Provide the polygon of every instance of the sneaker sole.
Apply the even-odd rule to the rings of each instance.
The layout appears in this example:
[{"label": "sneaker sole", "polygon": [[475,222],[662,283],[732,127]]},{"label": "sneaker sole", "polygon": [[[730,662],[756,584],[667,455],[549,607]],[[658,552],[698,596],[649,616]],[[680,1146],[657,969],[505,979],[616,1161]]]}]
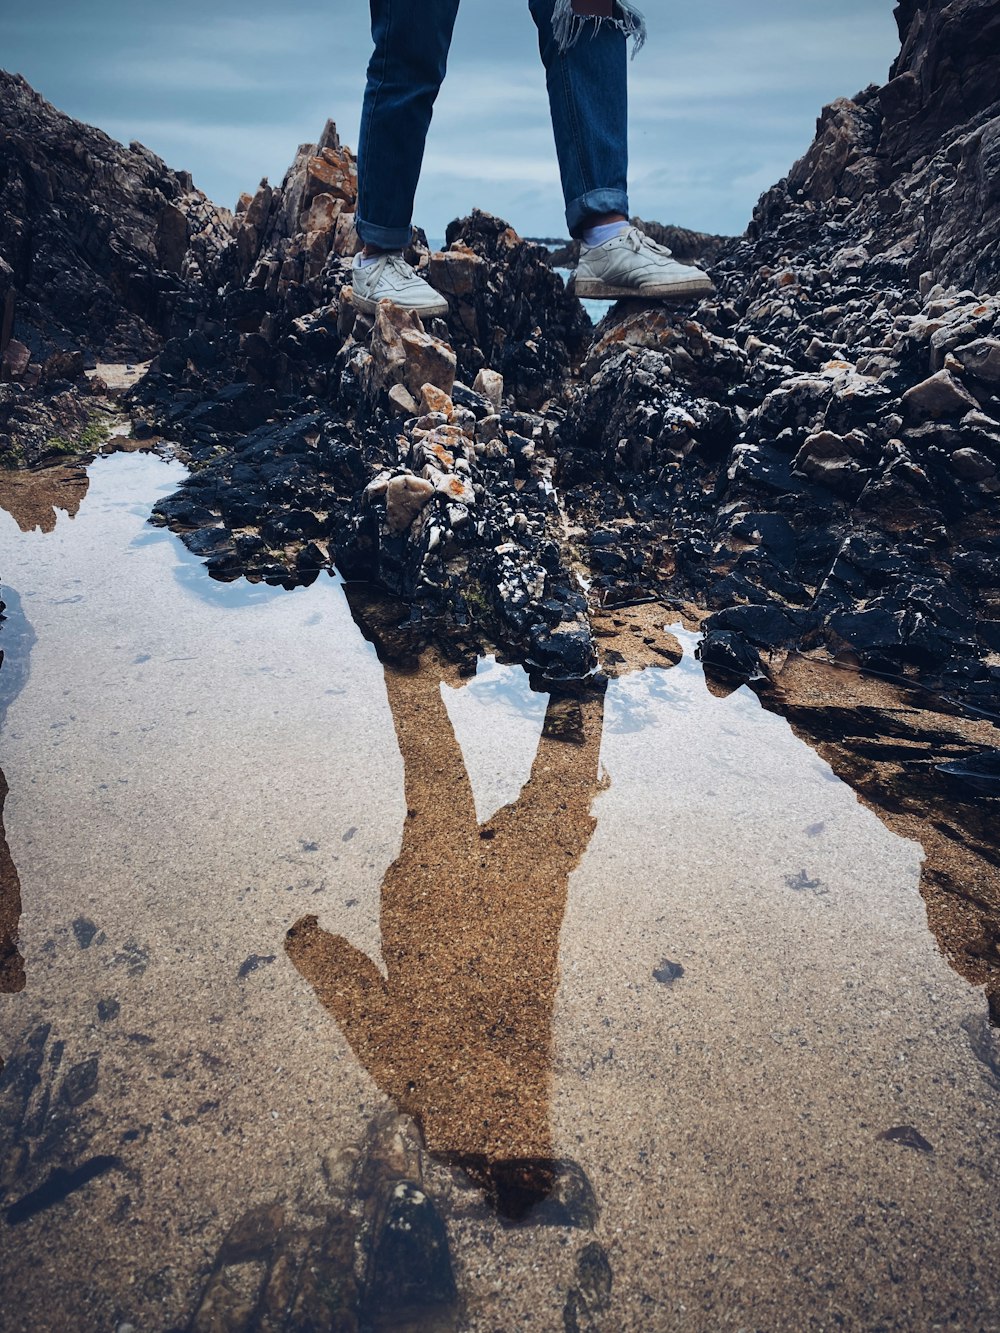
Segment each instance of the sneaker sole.
[{"label": "sneaker sole", "polygon": [[693,280],[670,284],[661,284],[643,289],[605,283],[597,279],[574,279],[570,281],[568,289],[580,298],[616,300],[626,298],[657,300],[685,300],[691,297],[713,294],[717,289],[710,280]]},{"label": "sneaker sole", "polygon": [[[414,310],[420,316],[441,316],[449,314],[449,307],[446,301],[442,301],[432,306],[409,306],[396,302],[392,302],[405,310]],[[352,288],[351,302],[358,309],[364,313],[371,315],[376,315],[378,302],[369,298],[361,296]]]}]

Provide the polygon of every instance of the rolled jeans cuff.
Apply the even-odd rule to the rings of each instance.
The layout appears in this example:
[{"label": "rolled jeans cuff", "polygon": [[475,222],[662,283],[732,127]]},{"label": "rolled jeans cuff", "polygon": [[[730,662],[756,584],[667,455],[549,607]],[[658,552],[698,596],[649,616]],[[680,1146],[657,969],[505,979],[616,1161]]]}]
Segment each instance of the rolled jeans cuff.
[{"label": "rolled jeans cuff", "polygon": [[629,202],[627,193],[619,189],[603,188],[589,191],[571,201],[567,206],[566,213],[567,224],[572,237],[579,237],[585,228],[586,219],[595,215],[618,212],[627,218],[629,214]]},{"label": "rolled jeans cuff", "polygon": [[355,229],[363,242],[384,250],[401,250],[409,246],[412,238],[412,226],[398,227],[385,227],[365,221],[357,215],[355,221]]}]

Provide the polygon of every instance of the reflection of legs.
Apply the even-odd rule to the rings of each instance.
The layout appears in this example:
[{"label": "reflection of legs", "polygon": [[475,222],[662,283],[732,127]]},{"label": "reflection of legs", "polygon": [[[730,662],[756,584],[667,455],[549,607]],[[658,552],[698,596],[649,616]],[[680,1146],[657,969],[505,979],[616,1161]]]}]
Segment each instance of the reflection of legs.
[{"label": "reflection of legs", "polygon": [[445,664],[438,662],[434,671],[425,668],[414,672],[400,672],[389,666],[385,667],[385,683],[397,738],[403,760],[407,816],[404,841],[415,832],[422,840],[432,836],[448,837],[449,841],[478,835],[474,799],[463,757],[442,697],[440,683],[446,673]]},{"label": "reflection of legs", "polygon": [[382,950],[388,974],[384,980],[369,959],[344,941],[319,930],[314,917],[295,924],[285,947],[340,1024],[352,1047],[379,1085],[420,1123],[429,1150],[465,1165],[503,1211],[520,1212],[547,1194],[555,1177],[549,1121],[552,1016],[557,980],[558,945],[569,876],[594,830],[589,807],[597,786],[602,707],[600,699],[582,703],[583,745],[542,739],[531,778],[517,801],[481,830],[476,820],[471,785],[440,692],[441,671],[427,665],[412,673],[386,668],[386,687],[404,765],[407,812],[401,851],[383,879],[381,910]]},{"label": "reflection of legs", "polygon": [[560,52],[552,29],[553,0],[530,0],[530,9],[538,29],[539,47],[545,68],[551,115],[566,207],[567,223],[572,236],[580,236],[588,216],[618,213],[628,217],[627,175],[628,155],[627,132],[627,38],[621,30],[606,22],[592,31],[590,25],[567,51]]},{"label": "reflection of legs", "polygon": [[[537,838],[539,855],[557,844],[565,855],[578,859],[587,845],[595,822],[590,814],[590,806],[598,788],[598,767],[603,725],[604,698],[600,696],[584,699],[578,705],[583,732],[583,744],[576,744],[542,734],[529,779],[515,803],[499,811],[488,824],[491,829],[517,828],[521,842]],[[553,719],[569,702],[552,696],[547,709],[547,719]]]},{"label": "reflection of legs", "polygon": [[386,249],[401,249],[409,243],[414,198],[434,103],[444,76],[459,0],[371,0],[372,28],[375,50],[370,61],[358,144],[359,188],[356,227],[364,242]]}]

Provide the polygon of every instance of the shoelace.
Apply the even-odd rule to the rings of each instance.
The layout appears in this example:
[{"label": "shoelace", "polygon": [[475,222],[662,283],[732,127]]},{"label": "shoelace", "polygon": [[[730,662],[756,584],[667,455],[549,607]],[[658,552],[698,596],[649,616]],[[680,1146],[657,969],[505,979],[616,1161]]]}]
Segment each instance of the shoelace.
[{"label": "shoelace", "polygon": [[637,254],[643,249],[647,249],[657,254],[672,258],[672,250],[658,243],[637,228],[632,225],[624,234],[625,243]]},{"label": "shoelace", "polygon": [[386,264],[382,274],[384,274],[386,268],[390,268],[398,276],[407,281],[412,280],[415,275],[414,271],[410,265],[406,262],[401,252],[390,252],[386,257]]}]

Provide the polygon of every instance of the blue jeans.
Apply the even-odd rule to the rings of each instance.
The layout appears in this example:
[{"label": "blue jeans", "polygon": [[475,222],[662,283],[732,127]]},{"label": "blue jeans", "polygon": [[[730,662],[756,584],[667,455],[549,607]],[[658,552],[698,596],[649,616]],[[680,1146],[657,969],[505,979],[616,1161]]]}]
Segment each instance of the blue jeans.
[{"label": "blue jeans", "polygon": [[[375,49],[368,68],[358,147],[359,191],[356,224],[361,240],[381,249],[400,249],[410,241],[413,204],[433,108],[445,71],[459,0],[370,0]],[[614,211],[629,216],[627,189],[627,38],[611,24],[587,25],[576,44],[560,53],[552,31],[553,0],[528,0],[537,27],[570,235],[580,236],[589,217]]]}]

